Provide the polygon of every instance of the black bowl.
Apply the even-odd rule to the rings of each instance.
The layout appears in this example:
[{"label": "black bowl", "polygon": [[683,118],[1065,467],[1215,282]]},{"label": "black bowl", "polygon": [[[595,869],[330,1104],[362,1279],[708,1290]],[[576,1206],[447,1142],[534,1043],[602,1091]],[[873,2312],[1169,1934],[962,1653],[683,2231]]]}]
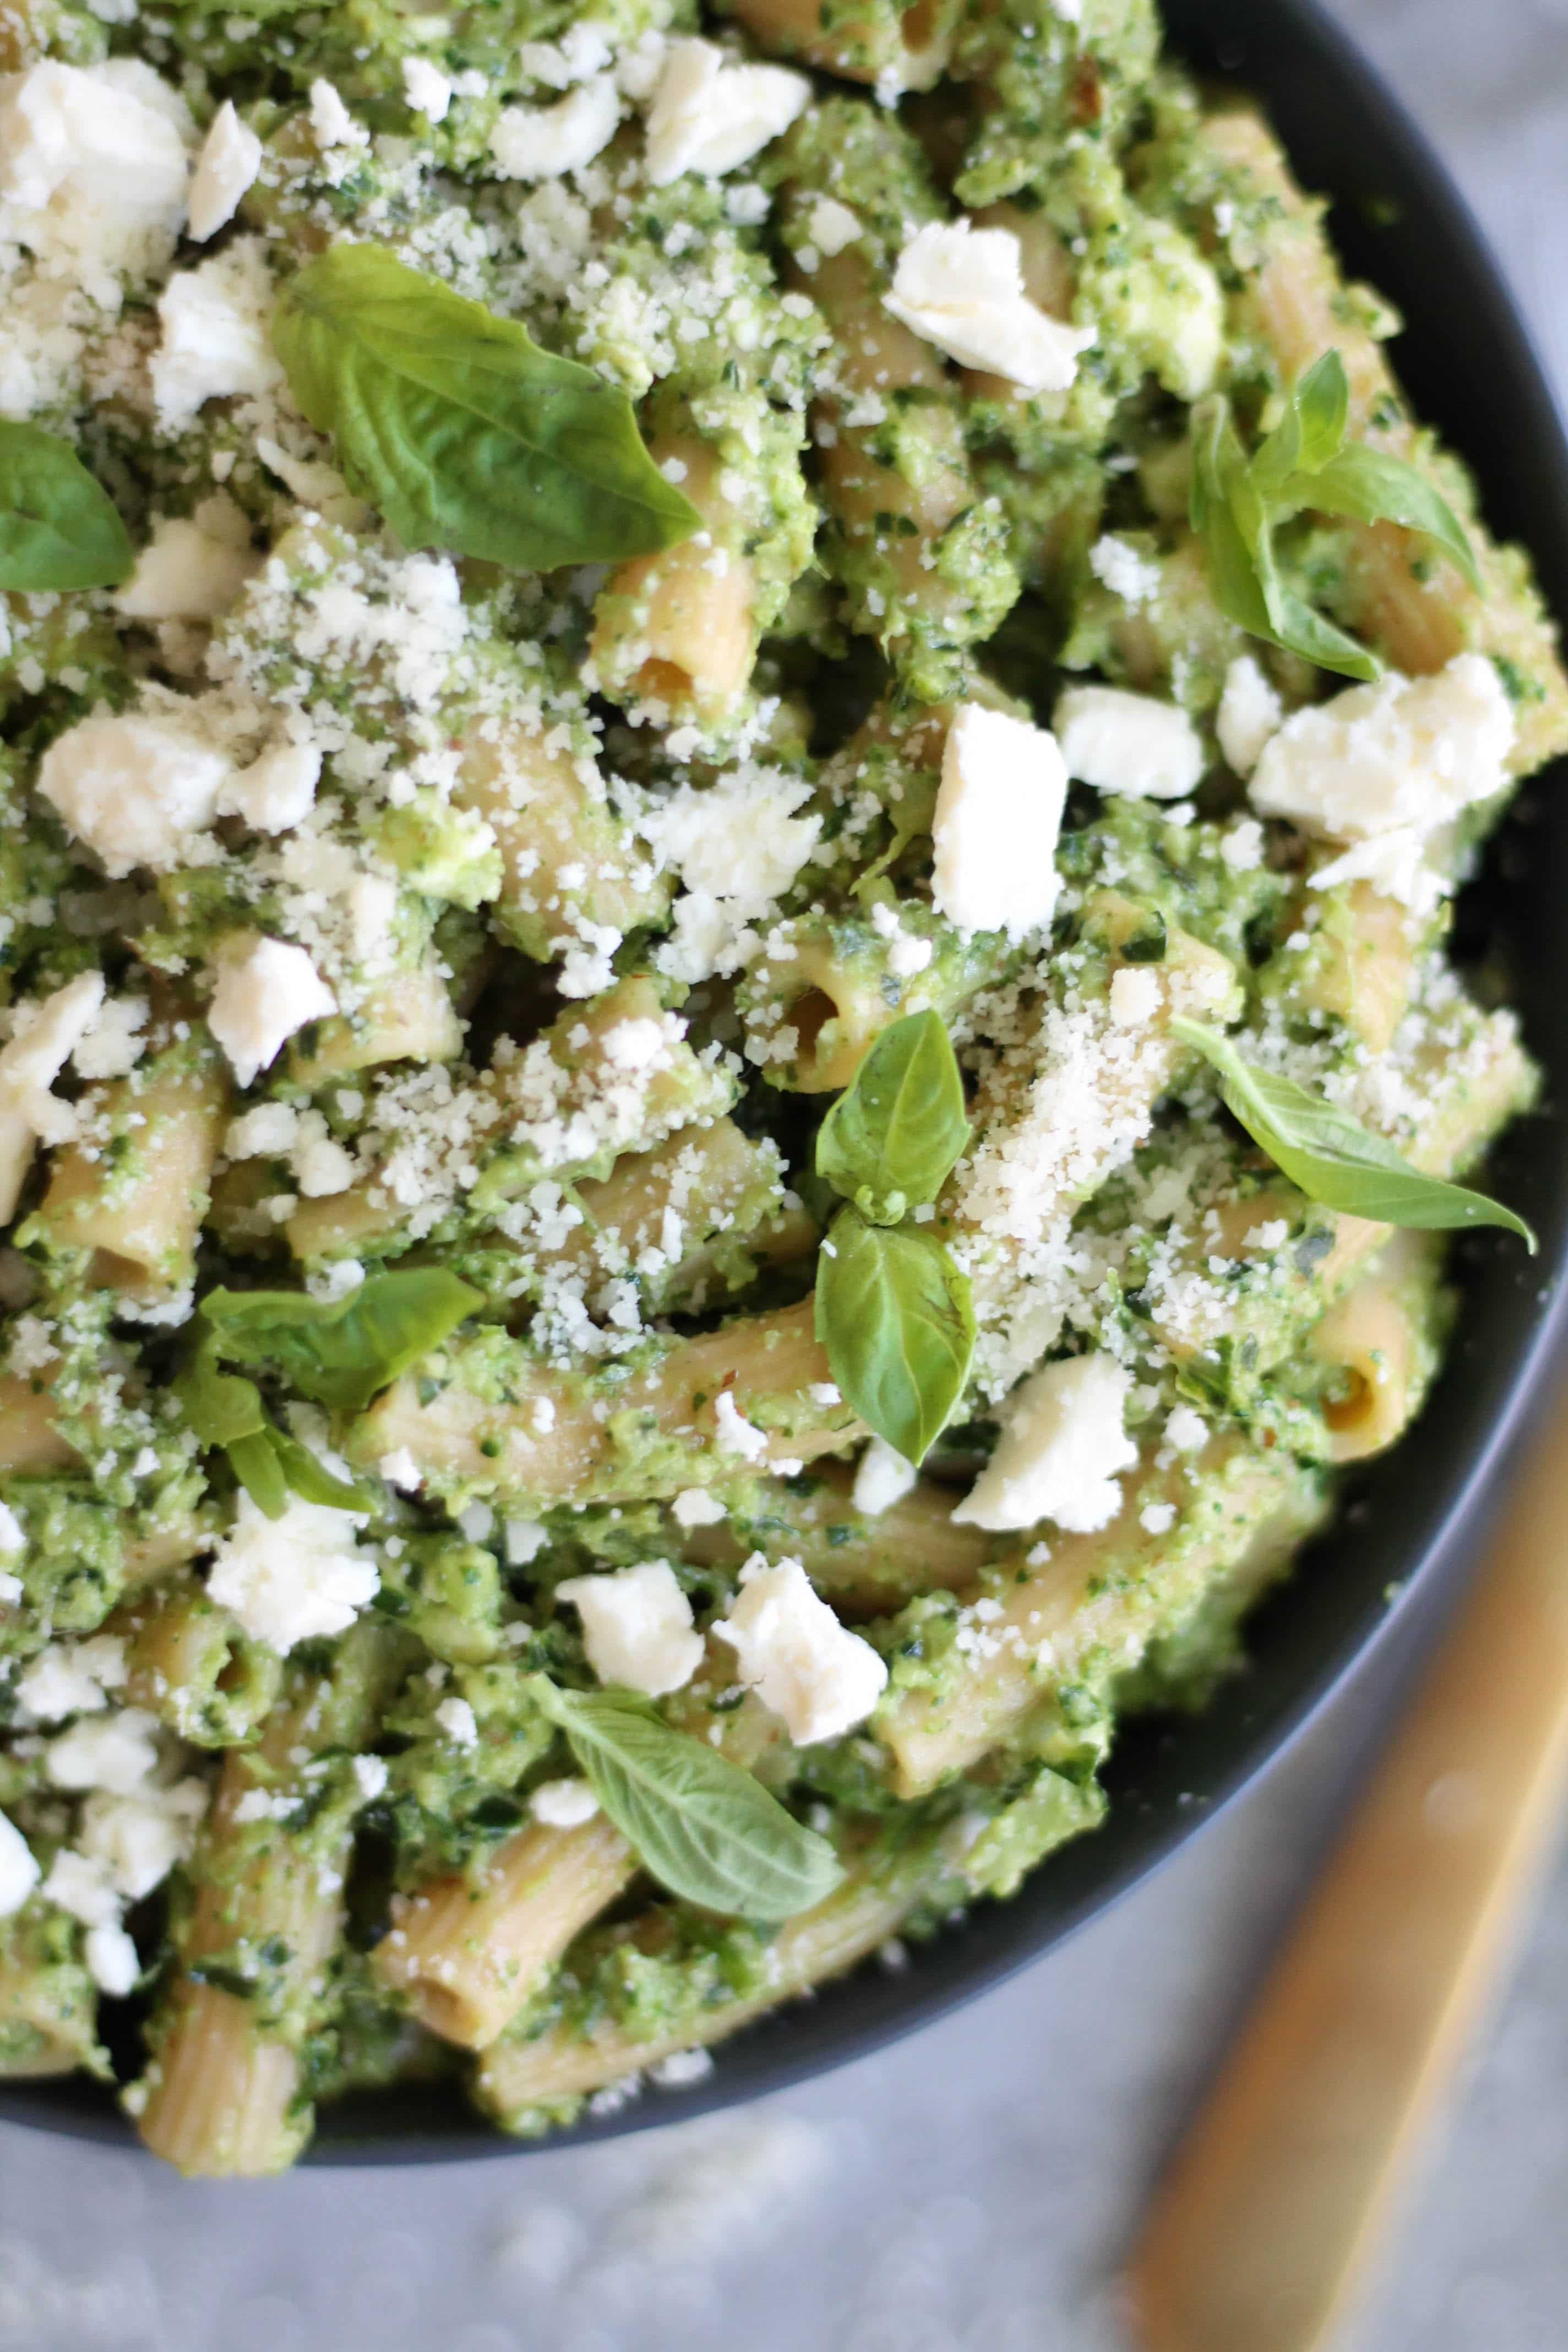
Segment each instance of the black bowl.
[{"label": "black bowl", "polygon": [[[1465,1306],[1450,1361],[1413,1436],[1363,1476],[1331,1533],[1250,1622],[1250,1670],[1226,1685],[1201,1717],[1127,1727],[1107,1776],[1112,1808],[1104,1827],[1051,1856],[1012,1902],[988,1906],[919,1950],[898,1976],[872,1967],[757,2023],[719,2050],[715,2073],[702,2084],[636,2103],[545,2143],[605,2137],[741,2101],[866,2054],[1002,1981],[1107,1906],[1173,1852],[1268,1764],[1465,1544],[1504,1444],[1552,1369],[1568,1219],[1568,811],[1552,811],[1553,771],[1523,793],[1494,847],[1486,878],[1461,901],[1462,939],[1502,968],[1546,1076],[1543,1111],[1518,1125],[1495,1155],[1495,1188],[1538,1229],[1538,1259],[1503,1235],[1467,1236],[1458,1254]],[[1348,268],[1393,298],[1408,322],[1394,360],[1415,406],[1475,467],[1492,529],[1530,547],[1549,604],[1568,614],[1568,450],[1542,374],[1491,254],[1441,165],[1390,94],[1315,0],[1164,0],[1170,45],[1197,69],[1261,96],[1305,185],[1336,199],[1330,226]],[[418,2161],[521,2152],[449,2095],[389,2092],[325,2109],[309,2162]],[[125,2141],[130,2129],[97,2088],[71,2080],[0,2088],[0,2118],[82,2137]]]}]

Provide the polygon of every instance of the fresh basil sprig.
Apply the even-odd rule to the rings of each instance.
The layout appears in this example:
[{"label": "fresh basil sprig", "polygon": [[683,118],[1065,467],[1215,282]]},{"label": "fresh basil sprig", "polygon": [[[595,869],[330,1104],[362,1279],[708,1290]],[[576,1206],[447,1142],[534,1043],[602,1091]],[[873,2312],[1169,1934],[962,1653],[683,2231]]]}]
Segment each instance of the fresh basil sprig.
[{"label": "fresh basil sprig", "polygon": [[119,584],[130,575],[135,560],[129,534],[112,501],[68,442],[30,423],[0,419],[0,590],[31,593],[65,592]]},{"label": "fresh basil sprig", "polygon": [[589,368],[541,349],[517,321],[497,316],[374,245],[336,245],[307,264],[282,288],[271,335],[295,402],[312,424],[333,437],[344,476],[408,547],[434,547],[514,568],[541,571],[657,551],[691,536],[701,526],[699,511],[659,471],[640,437],[628,397]]},{"label": "fresh basil sprig", "polygon": [[719,1755],[706,1742],[668,1727],[647,1700],[628,1690],[567,1691],[541,1676],[529,1686],[545,1715],[562,1730],[603,1809],[635,1848],[647,1870],[674,1894],[707,1908],[765,1921],[786,1919],[823,1900],[841,1880],[841,1868],[828,1841],[799,1823],[753,1776]]},{"label": "fresh basil sprig", "polygon": [[1432,538],[1478,592],[1480,583],[1469,541],[1450,506],[1415,467],[1360,443],[1345,444],[1350,387],[1340,354],[1331,350],[1292,386],[1284,416],[1247,459],[1237,436],[1227,402],[1217,394],[1194,411],[1191,520],[1205,543],[1212,588],[1224,613],[1249,634],[1304,656],[1323,668],[1370,682],[1382,675],[1383,664],[1373,653],[1306,603],[1280,576],[1274,541],[1275,531],[1303,510],[1345,515],[1365,522],[1391,521]]},{"label": "fresh basil sprig", "polygon": [[370,1276],[339,1301],[322,1300],[297,1291],[214,1289],[201,1302],[197,1312],[208,1327],[215,1353],[228,1360],[274,1372],[301,1395],[334,1409],[363,1411],[376,1393],[436,1347],[482,1302],[482,1294],[442,1267],[400,1268]]},{"label": "fresh basil sprig", "polygon": [[874,1043],[852,1081],[828,1112],[818,1132],[816,1158],[816,1171],[874,1224],[897,1224],[913,1204],[931,1202],[970,1139],[961,1075],[944,1025],[933,1009],[897,1021]]},{"label": "fresh basil sprig", "polygon": [[333,1476],[300,1442],[280,1427],[268,1414],[255,1382],[220,1370],[211,1341],[204,1344],[173,1385],[187,1423],[204,1448],[224,1451],[237,1481],[269,1519],[282,1517],[290,1489],[304,1500],[344,1509],[363,1509],[365,1501],[355,1487]]},{"label": "fresh basil sprig", "polygon": [[849,1203],[837,1214],[818,1260],[814,1325],[841,1392],[863,1421],[909,1461],[918,1465],[937,1438],[963,1389],[973,1346],[974,1324],[970,1286],[938,1237],[910,1219],[912,1210],[931,1203],[969,1140],[961,1075],[944,1024],[933,1010],[894,1022],[879,1038],[818,1131],[816,1170]]},{"label": "fresh basil sprig", "polygon": [[1395,1226],[1430,1230],[1496,1225],[1519,1234],[1533,1255],[1537,1246],[1534,1232],[1516,1213],[1486,1196],[1415,1170],[1384,1139],[1370,1132],[1348,1112],[1287,1078],[1244,1061],[1228,1039],[1203,1024],[1177,1015],[1170,1024],[1172,1034],[1204,1055],[1221,1078],[1223,1099],[1234,1117],[1279,1169],[1310,1199],[1338,1211]]}]

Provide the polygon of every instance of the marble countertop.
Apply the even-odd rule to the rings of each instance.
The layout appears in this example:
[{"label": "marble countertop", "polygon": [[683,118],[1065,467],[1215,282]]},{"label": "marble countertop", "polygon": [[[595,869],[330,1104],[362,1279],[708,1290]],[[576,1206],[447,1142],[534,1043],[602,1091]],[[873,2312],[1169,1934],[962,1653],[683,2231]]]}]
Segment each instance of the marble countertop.
[{"label": "marble countertop", "polygon": [[[913,2040],[751,2108],[595,2147],[419,2170],[308,2172],[261,2185],[185,2184],[130,2154],[0,2127],[0,2352],[1117,2352],[1113,2273],[1152,2176],[1208,2073],[1394,1705],[1405,1658],[1381,1656],[1264,1781],[1115,1911],[1001,1990]],[[1568,1868],[1560,1869],[1533,1923],[1501,2013],[1468,2068],[1404,2230],[1345,2352],[1560,2352],[1568,2335]],[[1506,262],[1564,395],[1568,385],[1568,0],[1334,0],[1445,152]]]}]

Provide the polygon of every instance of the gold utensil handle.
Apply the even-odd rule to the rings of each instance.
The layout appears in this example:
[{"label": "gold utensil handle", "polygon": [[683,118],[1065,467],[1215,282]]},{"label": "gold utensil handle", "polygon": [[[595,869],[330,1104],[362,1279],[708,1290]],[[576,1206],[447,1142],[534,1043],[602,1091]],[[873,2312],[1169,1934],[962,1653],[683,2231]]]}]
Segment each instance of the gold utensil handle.
[{"label": "gold utensil handle", "polygon": [[1379,2237],[1411,2156],[1502,1967],[1510,1931],[1544,1851],[1568,1772],[1568,1420],[1560,1410],[1539,1441],[1468,1598],[1275,1968],[1216,2085],[1156,2196],[1129,2271],[1133,2338],[1148,2352],[1316,2352],[1326,2344]]}]

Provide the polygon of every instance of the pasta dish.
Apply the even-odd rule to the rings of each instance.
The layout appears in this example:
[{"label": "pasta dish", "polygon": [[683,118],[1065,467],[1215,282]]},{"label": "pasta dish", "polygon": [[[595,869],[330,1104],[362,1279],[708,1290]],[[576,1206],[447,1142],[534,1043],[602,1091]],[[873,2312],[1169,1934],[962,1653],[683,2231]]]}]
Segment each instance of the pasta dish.
[{"label": "pasta dish", "polygon": [[0,2076],[96,2075],[153,2150],[191,2174],[275,2171],[344,2092],[450,2076],[516,2134],[700,2077],[732,2030],[865,1959],[888,1967],[1100,1821],[1100,1769],[1125,1714],[1195,1706],[1239,1664],[1245,1613],[1326,1518],[1340,1470],[1392,1444],[1419,1411],[1451,1323],[1447,1235],[1489,1225],[1500,1253],[1535,1246],[1521,1219],[1470,1180],[1536,1082],[1513,1013],[1449,954],[1451,904],[1520,780],[1568,747],[1568,685],[1524,556],[1489,538],[1464,468],[1410,413],[1384,354],[1398,319],[1338,266],[1265,121],[1163,58],[1152,0],[530,0],[449,13],[159,0],[18,0],[0,37]]}]

